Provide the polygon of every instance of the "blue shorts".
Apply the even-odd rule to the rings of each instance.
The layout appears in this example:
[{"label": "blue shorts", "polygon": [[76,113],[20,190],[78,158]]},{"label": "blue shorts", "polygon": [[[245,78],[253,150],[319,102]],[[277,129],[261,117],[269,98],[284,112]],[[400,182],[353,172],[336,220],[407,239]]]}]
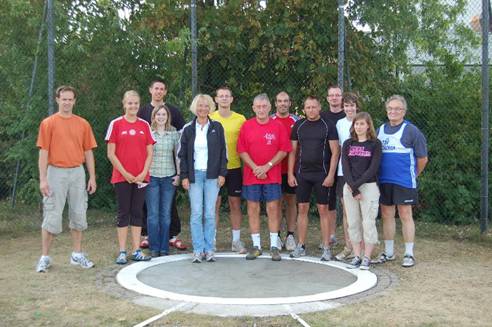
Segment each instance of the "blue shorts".
[{"label": "blue shorts", "polygon": [[264,202],[269,202],[281,199],[282,193],[281,184],[256,184],[252,185],[243,185],[242,192],[242,197],[248,201],[257,202],[266,201]]}]

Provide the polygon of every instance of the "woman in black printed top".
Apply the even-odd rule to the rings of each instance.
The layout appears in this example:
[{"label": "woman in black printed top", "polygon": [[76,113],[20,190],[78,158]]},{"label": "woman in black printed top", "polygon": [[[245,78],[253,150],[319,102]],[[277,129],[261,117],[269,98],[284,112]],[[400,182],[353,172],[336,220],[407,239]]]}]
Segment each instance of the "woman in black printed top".
[{"label": "woman in black printed top", "polygon": [[[351,132],[351,137],[344,142],[342,150],[342,163],[345,181],[346,181],[343,192],[344,204],[346,208],[347,215],[349,236],[352,243],[355,256],[351,263],[355,267],[359,267],[362,269],[369,269],[371,255],[378,238],[375,220],[377,216],[379,203],[379,190],[377,184],[377,175],[381,157],[382,147],[381,142],[377,139],[372,120],[370,115],[364,111],[356,115],[352,123]],[[365,246],[364,258],[361,258],[361,241],[364,240]]]}]

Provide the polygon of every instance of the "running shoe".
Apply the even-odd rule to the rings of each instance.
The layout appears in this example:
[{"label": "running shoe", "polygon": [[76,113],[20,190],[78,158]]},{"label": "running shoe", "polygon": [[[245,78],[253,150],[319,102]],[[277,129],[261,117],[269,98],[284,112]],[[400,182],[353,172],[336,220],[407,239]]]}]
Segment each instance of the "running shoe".
[{"label": "running shoe", "polygon": [[128,260],[127,259],[127,252],[125,251],[120,251],[118,256],[116,260],[116,264],[122,265],[127,264]]},{"label": "running shoe", "polygon": [[395,255],[388,256],[385,252],[382,252],[379,256],[378,260],[371,262],[373,263],[382,264],[389,261],[394,261],[395,259]]},{"label": "running shoe", "polygon": [[231,247],[232,252],[236,252],[240,254],[245,254],[247,253],[247,249],[244,246],[243,242],[239,240],[235,241],[233,241]]},{"label": "running shoe", "polygon": [[346,247],[344,247],[342,251],[335,256],[335,259],[338,261],[342,261],[347,260],[354,257],[352,250]]},{"label": "running shoe", "polygon": [[415,263],[415,258],[411,255],[406,254],[403,259],[402,263],[402,267],[409,268],[414,266],[416,262]]},{"label": "running shoe", "polygon": [[371,262],[370,258],[369,258],[365,256],[364,256],[360,264],[360,269],[363,270],[369,270]]},{"label": "running shoe", "polygon": [[138,249],[133,253],[131,257],[132,261],[149,261],[151,260],[151,256],[148,256],[143,253],[141,249]]},{"label": "running shoe", "polygon": [[246,256],[246,260],[254,260],[258,257],[262,255],[262,250],[256,246],[255,246],[251,248]]},{"label": "running shoe", "polygon": [[360,257],[356,256],[351,260],[350,264],[352,269],[353,268],[359,268],[361,266],[362,260],[361,261]]},{"label": "running shoe", "polygon": [[216,261],[215,257],[214,252],[207,252],[205,258],[206,262],[214,262]]},{"label": "running shoe", "polygon": [[297,244],[297,245],[294,250],[288,255],[292,258],[298,258],[306,255],[306,251],[304,246],[301,244]]},{"label": "running shoe", "polygon": [[73,265],[78,265],[85,269],[88,269],[94,267],[94,263],[88,259],[86,255],[84,253],[80,253],[76,255],[74,255],[73,252],[70,259],[70,263]]},{"label": "running shoe", "polygon": [[202,254],[200,253],[194,253],[192,263],[201,263],[202,261]]},{"label": "running shoe", "polygon": [[41,256],[38,263],[36,267],[36,271],[39,272],[47,272],[48,269],[51,265],[51,258],[48,256]]},{"label": "running shoe", "polygon": [[285,242],[285,247],[287,251],[294,251],[296,246],[296,244],[294,236],[291,234],[290,234],[286,237]]},{"label": "running shoe", "polygon": [[323,261],[331,261],[332,259],[332,255],[330,247],[325,247],[323,250],[322,256],[321,256],[320,260]]},{"label": "running shoe", "polygon": [[271,257],[272,261],[281,261],[281,255],[280,257],[279,249],[276,247],[272,247],[271,250]]}]

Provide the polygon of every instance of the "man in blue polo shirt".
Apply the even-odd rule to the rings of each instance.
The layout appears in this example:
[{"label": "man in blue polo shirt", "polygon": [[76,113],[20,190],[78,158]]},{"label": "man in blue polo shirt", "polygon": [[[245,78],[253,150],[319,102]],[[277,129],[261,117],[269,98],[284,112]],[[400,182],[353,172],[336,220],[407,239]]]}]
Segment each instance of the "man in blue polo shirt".
[{"label": "man in blue polo shirt", "polygon": [[382,156],[379,173],[381,214],[383,219],[383,229],[385,249],[378,259],[380,263],[395,260],[394,249],[395,221],[396,207],[402,224],[402,232],[405,244],[405,252],[402,264],[403,267],[411,267],[415,265],[415,259],[413,253],[415,230],[412,212],[412,205],[416,205],[418,201],[417,184],[417,178],[423,171],[428,161],[426,139],[417,127],[404,119],[407,109],[407,104],[405,98],[399,95],[392,95],[385,103],[388,121],[378,129],[378,138],[382,143]]}]

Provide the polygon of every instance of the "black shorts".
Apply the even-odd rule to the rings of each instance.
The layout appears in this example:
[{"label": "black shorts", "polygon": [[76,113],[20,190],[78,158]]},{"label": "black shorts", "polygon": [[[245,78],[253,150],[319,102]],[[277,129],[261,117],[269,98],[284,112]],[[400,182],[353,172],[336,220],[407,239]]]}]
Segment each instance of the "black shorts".
[{"label": "black shorts", "polygon": [[242,190],[242,172],[241,168],[237,168],[233,169],[228,169],[224,185],[221,187],[219,195],[223,196],[227,195],[231,197],[240,197]]},{"label": "black shorts", "polygon": [[282,193],[292,194],[296,194],[296,187],[291,187],[288,183],[288,175],[286,174],[282,174]]},{"label": "black shorts", "polygon": [[386,183],[379,185],[380,191],[380,204],[389,206],[392,205],[416,205],[418,202],[418,194],[417,189],[407,188],[401,186],[396,184]]},{"label": "black shorts", "polygon": [[343,199],[343,188],[345,184],[345,181],[344,176],[337,176],[336,181],[336,186],[335,184],[336,190],[336,196],[341,199],[342,197]]},{"label": "black shorts", "polygon": [[303,173],[296,176],[297,182],[296,193],[297,203],[309,203],[310,201],[311,194],[314,188],[314,193],[316,198],[317,204],[325,205],[328,204],[329,194],[332,193],[332,187],[328,188],[322,185],[323,182],[326,177],[325,173]]}]

